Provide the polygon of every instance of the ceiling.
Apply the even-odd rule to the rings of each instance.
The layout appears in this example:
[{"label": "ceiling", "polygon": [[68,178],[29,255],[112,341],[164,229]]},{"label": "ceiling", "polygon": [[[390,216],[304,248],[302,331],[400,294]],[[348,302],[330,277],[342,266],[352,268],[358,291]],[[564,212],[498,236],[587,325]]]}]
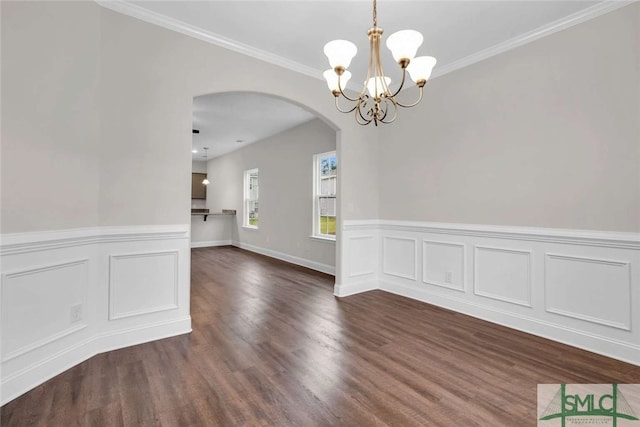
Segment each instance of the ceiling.
[{"label": "ceiling", "polygon": [[313,114],[302,108],[289,102],[262,94],[243,92],[230,92],[202,96],[194,98],[193,107],[193,128],[199,130],[199,134],[193,134],[192,148],[198,152],[192,154],[192,159],[198,161],[204,160],[204,147],[208,147],[207,157],[211,159],[238,149],[284,131],[315,118]]},{"label": "ceiling", "polygon": [[[365,78],[368,61],[367,29],[372,26],[372,3],[368,1],[241,1],[136,1],[124,0],[114,1],[96,0],[103,6],[281,66],[321,79],[322,72],[329,67],[323,52],[323,45],[332,39],[347,39],[357,44],[358,52],[349,69],[353,75],[349,87],[359,90]],[[438,60],[432,78],[476,62],[623,6],[629,2],[569,0],[518,1],[514,0],[488,1],[422,1],[378,0],[378,25],[385,30],[383,38],[401,29],[415,29],[423,34],[425,40],[417,54],[434,56]],[[227,139],[261,139],[261,129],[268,133],[273,130],[263,122],[272,121],[279,113],[278,108],[262,103],[262,110],[274,113],[258,115],[251,121],[233,120],[228,115],[224,123],[218,118],[210,118],[223,126],[209,126],[212,149],[215,144],[230,144]],[[394,81],[398,81],[400,73],[385,45],[382,53],[384,70]],[[224,112],[225,108],[212,106],[214,99],[208,105],[216,111]],[[233,130],[231,122],[243,125]],[[249,135],[234,137],[243,130]],[[289,127],[300,123],[293,120]],[[332,99],[327,89],[328,103]],[[206,127],[203,121],[197,126]]]}]

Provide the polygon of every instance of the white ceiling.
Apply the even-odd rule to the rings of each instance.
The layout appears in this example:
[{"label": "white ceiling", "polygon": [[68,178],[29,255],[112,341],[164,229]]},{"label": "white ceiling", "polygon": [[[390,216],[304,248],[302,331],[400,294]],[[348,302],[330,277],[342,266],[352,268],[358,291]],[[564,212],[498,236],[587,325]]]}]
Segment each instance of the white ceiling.
[{"label": "white ceiling", "polygon": [[204,160],[204,147],[209,147],[208,154],[209,159],[214,158],[266,138],[313,119],[314,115],[300,107],[283,100],[265,95],[255,93],[237,92],[206,95],[194,98],[193,109],[193,128],[199,130],[200,134],[193,134],[192,145],[197,152],[192,154],[192,160]]},{"label": "white ceiling", "polygon": [[[358,46],[358,53],[349,69],[353,75],[350,86],[357,90],[365,78],[368,59],[367,29],[372,26],[372,1],[242,1],[139,1],[121,0],[117,1],[97,0],[103,6],[321,79],[322,72],[330,66],[322,51],[325,43],[338,38],[352,41]],[[378,0],[378,25],[385,30],[385,37],[401,29],[416,29],[424,35],[424,42],[417,54],[435,56],[438,61],[433,73],[433,78],[610,11],[629,3],[622,1],[548,0],[456,1],[452,0],[422,1]],[[263,112],[274,111],[274,114],[258,114],[252,121],[233,120],[228,115],[225,122],[215,119],[220,126],[209,126],[212,149],[215,144],[229,144],[228,139],[246,139],[233,136],[247,131],[246,140],[261,139],[260,129],[271,133],[271,128],[265,125],[274,119],[277,110],[264,103],[260,106]],[[388,51],[384,46],[384,70],[395,82],[400,74]],[[210,106],[215,110],[223,112],[226,108]],[[332,97],[327,90],[328,102],[332,102]],[[294,119],[290,127],[300,123]],[[234,129],[232,123],[242,126]]]}]

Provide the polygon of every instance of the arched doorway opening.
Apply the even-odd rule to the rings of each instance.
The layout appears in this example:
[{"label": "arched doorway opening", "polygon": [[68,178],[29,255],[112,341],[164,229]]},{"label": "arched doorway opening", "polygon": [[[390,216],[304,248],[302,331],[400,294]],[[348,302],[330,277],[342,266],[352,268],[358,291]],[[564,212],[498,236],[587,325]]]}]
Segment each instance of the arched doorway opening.
[{"label": "arched doorway opening", "polygon": [[[209,183],[204,189],[204,197],[191,198],[191,247],[202,247],[231,245],[267,255],[327,273],[336,275],[339,256],[339,192],[340,132],[335,124],[307,106],[286,98],[270,94],[242,91],[213,93],[193,97],[193,140],[192,174],[205,174]],[[192,181],[192,186],[197,185],[202,175]]]}]

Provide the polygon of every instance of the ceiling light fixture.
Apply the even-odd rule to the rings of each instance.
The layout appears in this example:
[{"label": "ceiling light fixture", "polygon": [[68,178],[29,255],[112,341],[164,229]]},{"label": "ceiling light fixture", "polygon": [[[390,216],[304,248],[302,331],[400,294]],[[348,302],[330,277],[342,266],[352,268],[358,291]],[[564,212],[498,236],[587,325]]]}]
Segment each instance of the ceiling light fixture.
[{"label": "ceiling light fixture", "polygon": [[[204,154],[205,160],[205,169],[207,166],[208,158],[207,153],[208,155],[208,147],[203,147],[203,148],[205,151],[205,156]],[[203,186],[204,184],[205,186],[210,184],[210,182],[205,176],[205,178],[202,182]]]},{"label": "ceiling light fixture", "polygon": [[192,153],[194,153],[194,154],[198,152],[195,148],[194,150],[193,148]]},{"label": "ceiling light fixture", "polygon": [[[402,69],[402,79],[400,85],[394,93],[390,89],[391,78],[385,76],[381,62],[380,53],[380,46],[383,30],[377,26],[377,19],[376,0],[373,0],[373,27],[368,30],[368,36],[370,43],[370,55],[367,76],[362,90],[356,98],[351,98],[344,93],[348,81],[351,77],[351,73],[347,69],[357,52],[355,44],[345,40],[334,40],[324,45],[324,53],[328,58],[332,68],[323,73],[328,85],[334,96],[336,107],[340,112],[347,113],[355,112],[355,117],[358,124],[366,125],[374,121],[374,125],[392,123],[397,117],[399,107],[409,108],[417,105],[422,99],[424,85],[431,75],[432,70],[436,63],[436,59],[430,56],[415,57],[418,47],[422,44],[423,36],[415,30],[404,30],[394,33],[387,38],[387,45],[396,61]],[[402,104],[395,98],[403,88],[407,71],[419,90],[419,97],[413,104]],[[356,102],[352,109],[342,110],[339,105],[339,99],[340,95],[351,102]]]}]

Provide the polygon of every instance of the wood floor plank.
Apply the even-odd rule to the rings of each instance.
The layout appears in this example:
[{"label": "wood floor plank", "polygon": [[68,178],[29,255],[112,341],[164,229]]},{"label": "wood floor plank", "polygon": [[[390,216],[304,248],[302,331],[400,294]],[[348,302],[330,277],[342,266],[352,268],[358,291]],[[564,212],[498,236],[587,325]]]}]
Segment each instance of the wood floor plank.
[{"label": "wood floor plank", "polygon": [[231,247],[194,249],[192,253],[191,300],[192,333],[98,355],[52,379],[1,408],[1,426],[371,426],[398,425],[507,427],[536,425],[536,389],[538,383],[640,383],[640,367],[635,366],[396,295],[375,291],[340,299],[332,296],[334,277]]}]

